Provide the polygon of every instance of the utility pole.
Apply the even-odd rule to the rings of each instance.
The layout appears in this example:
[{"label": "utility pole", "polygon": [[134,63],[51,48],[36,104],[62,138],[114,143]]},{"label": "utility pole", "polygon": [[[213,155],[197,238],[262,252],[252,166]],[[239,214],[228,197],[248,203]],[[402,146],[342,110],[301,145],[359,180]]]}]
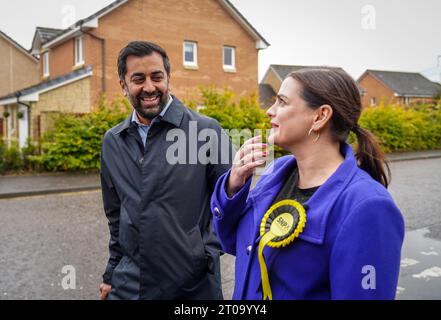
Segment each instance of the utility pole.
[{"label": "utility pole", "polygon": [[439,73],[439,81],[441,84],[441,55],[438,55],[437,58],[437,70]]}]

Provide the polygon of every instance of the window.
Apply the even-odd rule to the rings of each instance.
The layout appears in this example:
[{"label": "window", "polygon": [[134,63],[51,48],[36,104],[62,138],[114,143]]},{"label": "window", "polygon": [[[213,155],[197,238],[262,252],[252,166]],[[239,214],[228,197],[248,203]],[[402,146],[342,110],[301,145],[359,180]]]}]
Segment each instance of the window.
[{"label": "window", "polygon": [[83,44],[83,36],[78,36],[80,37],[75,38],[75,66],[78,66],[84,64]]},{"label": "window", "polygon": [[224,46],[223,51],[223,67],[225,71],[235,71],[235,49],[234,47]]},{"label": "window", "polygon": [[49,60],[49,52],[44,52],[43,55],[43,77],[48,77],[50,75]]},{"label": "window", "polygon": [[410,98],[408,97],[404,97],[404,103],[405,105],[409,105],[410,103]]},{"label": "window", "polygon": [[198,43],[185,41],[184,44],[183,52],[184,58],[184,66],[187,67],[191,67],[196,68],[198,67],[197,50],[197,44]]},{"label": "window", "polygon": [[371,99],[371,106],[375,106],[376,104],[376,99],[377,98],[373,97]]}]

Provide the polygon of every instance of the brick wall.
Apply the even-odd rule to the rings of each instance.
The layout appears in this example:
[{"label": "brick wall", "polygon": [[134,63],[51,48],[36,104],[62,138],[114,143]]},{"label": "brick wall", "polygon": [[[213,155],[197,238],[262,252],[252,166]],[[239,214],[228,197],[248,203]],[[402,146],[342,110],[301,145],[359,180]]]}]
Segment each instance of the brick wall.
[{"label": "brick wall", "polygon": [[435,103],[435,99],[431,98],[417,97],[410,97],[409,102],[411,104],[430,104]]},{"label": "brick wall", "polygon": [[[171,84],[173,93],[181,99],[195,98],[198,85],[214,85],[220,88],[229,87],[239,94],[258,93],[258,53],[255,40],[222,8],[216,0],[131,0],[99,20],[99,28],[91,30],[93,34],[106,39],[106,79],[108,95],[110,99],[121,93],[118,79],[116,63],[119,51],[129,42],[135,40],[146,40],[158,43],[165,48],[170,57],[172,68]],[[85,64],[93,66],[94,73],[91,80],[92,94],[92,104],[96,105],[101,91],[102,81],[101,77],[102,71],[101,44],[97,39],[84,35]],[[51,78],[71,71],[74,63],[74,41],[70,40],[51,50]],[[186,40],[198,42],[198,70],[188,70],[183,67],[183,43]],[[223,45],[234,46],[236,50],[236,73],[228,73],[223,70]]]},{"label": "brick wall", "polygon": [[31,132],[34,139],[44,134],[53,124],[50,118],[54,115],[62,113],[87,113],[91,111],[91,77],[89,77],[41,94],[38,102],[32,104],[31,125]]},{"label": "brick wall", "polygon": [[34,60],[21,51],[8,41],[7,41],[0,35],[0,97],[35,84],[39,82],[39,66],[38,61]]},{"label": "brick wall", "polygon": [[[370,74],[366,74],[359,82],[360,86],[368,92],[362,97],[362,101],[363,107],[371,105],[371,98],[374,97],[376,98],[377,106],[382,101],[387,104],[391,103],[396,104],[405,105],[405,101],[403,97],[395,97],[394,92],[387,87]],[[434,98],[414,97],[409,97],[409,104],[429,104],[434,103]]]},{"label": "brick wall", "polygon": [[[182,99],[194,98],[197,87],[201,85],[214,85],[221,88],[229,87],[239,94],[250,94],[258,90],[258,53],[255,47],[255,40],[220,6],[216,0],[184,0],[177,2],[173,0],[133,0],[100,20],[100,27],[97,31],[101,37],[108,39],[108,88],[111,93],[120,92],[118,81],[116,64],[117,56],[122,47],[132,40],[148,40],[158,43],[166,49],[170,57],[172,68],[171,84],[173,93]],[[183,51],[182,47],[185,40],[198,42],[198,70],[188,70],[183,67]],[[228,73],[223,70],[223,45],[236,46],[236,73]],[[95,97],[97,89],[95,86]]]},{"label": "brick wall", "polygon": [[[49,48],[49,74],[50,72],[49,80],[65,74],[72,72],[74,69],[74,40],[70,39],[55,47]],[[43,59],[40,59],[40,79],[46,80],[48,79],[43,79]]]},{"label": "brick wall", "polygon": [[370,74],[368,73],[358,82],[362,88],[366,91],[365,95],[362,98],[362,103],[363,107],[371,105],[371,99],[375,96],[377,106],[383,100],[386,104],[393,103],[398,103],[398,99],[394,96],[394,92],[387,87]]}]

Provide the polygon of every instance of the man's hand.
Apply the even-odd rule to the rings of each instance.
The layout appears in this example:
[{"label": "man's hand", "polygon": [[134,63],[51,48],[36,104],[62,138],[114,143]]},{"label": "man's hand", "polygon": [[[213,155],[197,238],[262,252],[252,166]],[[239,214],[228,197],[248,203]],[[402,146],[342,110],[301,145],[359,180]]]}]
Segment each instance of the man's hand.
[{"label": "man's hand", "polygon": [[112,288],[110,285],[104,283],[100,285],[100,299],[103,300],[107,300],[108,295],[110,292]]}]

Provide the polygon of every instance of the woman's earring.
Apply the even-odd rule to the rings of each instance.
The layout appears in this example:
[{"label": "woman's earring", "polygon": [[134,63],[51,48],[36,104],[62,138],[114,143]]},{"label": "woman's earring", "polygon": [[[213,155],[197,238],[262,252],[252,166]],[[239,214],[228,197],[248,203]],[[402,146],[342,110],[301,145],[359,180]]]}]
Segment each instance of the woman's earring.
[{"label": "woman's earring", "polygon": [[320,132],[318,132],[317,135],[316,140],[315,138],[314,143],[316,143],[320,138]]},{"label": "woman's earring", "polygon": [[[317,136],[315,140],[314,141],[315,144],[319,139],[320,137],[320,132],[317,132]],[[311,134],[313,130],[313,129],[312,127],[308,133],[308,136],[311,136]]]}]

